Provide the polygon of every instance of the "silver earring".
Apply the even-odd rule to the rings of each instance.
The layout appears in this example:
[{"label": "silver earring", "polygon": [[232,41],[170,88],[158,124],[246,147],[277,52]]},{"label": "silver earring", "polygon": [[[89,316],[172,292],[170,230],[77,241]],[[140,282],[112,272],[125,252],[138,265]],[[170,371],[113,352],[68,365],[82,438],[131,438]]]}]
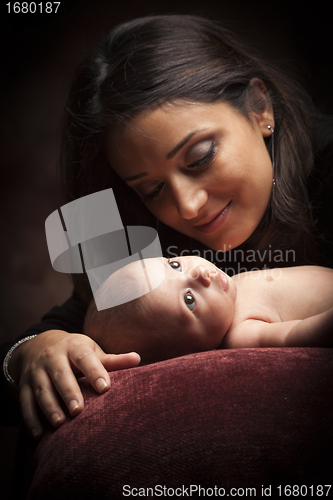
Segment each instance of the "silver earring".
[{"label": "silver earring", "polygon": [[[274,130],[269,124],[267,127],[271,132],[272,133],[271,137],[271,141],[272,145],[271,150],[272,151],[271,154],[272,161],[273,175],[275,171],[275,164],[274,147]],[[275,178],[273,176],[273,186],[277,185],[276,184]]]}]

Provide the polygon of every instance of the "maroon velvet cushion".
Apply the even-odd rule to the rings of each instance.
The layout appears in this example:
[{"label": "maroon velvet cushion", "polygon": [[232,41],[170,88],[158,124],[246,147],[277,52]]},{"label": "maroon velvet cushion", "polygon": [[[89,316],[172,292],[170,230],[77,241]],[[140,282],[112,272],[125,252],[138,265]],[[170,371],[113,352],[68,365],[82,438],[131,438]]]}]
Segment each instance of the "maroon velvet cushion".
[{"label": "maroon velvet cushion", "polygon": [[[230,488],[256,488],[256,497],[260,496],[262,484],[267,488],[272,485],[272,498],[277,494],[277,485],[304,485],[331,484],[333,475],[333,389],[333,349],[244,349],[206,352],[128,370],[111,373],[111,390],[103,395],[96,395],[85,379],[80,380],[86,403],[84,411],[55,432],[48,432],[36,448],[37,468],[30,491],[29,499],[104,499],[125,498],[132,488],[154,488],[158,485],[167,488],[188,488],[192,485],[203,488],[225,488],[227,494]],[[160,488],[151,497],[159,497]],[[207,495],[211,495],[214,490],[206,490]],[[192,498],[200,495],[192,491]],[[132,490],[139,496],[140,490]],[[174,490],[175,496],[182,490]]]}]

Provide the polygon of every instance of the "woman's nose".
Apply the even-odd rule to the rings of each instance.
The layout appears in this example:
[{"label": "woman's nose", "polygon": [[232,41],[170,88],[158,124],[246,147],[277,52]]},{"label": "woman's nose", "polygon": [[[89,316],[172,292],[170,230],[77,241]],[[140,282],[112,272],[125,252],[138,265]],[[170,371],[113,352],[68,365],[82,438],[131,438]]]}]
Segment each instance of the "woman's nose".
[{"label": "woman's nose", "polygon": [[201,208],[206,204],[208,197],[207,192],[199,186],[195,185],[189,178],[188,182],[179,182],[173,186],[173,190],[174,200],[179,214],[183,219],[187,219],[189,220],[194,218],[198,215]]}]

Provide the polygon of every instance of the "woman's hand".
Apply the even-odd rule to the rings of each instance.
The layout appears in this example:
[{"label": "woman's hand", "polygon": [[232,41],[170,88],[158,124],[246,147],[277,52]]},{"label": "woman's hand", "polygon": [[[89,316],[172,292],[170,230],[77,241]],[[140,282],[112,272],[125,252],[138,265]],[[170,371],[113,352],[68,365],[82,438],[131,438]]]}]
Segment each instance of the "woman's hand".
[{"label": "woman's hand", "polygon": [[18,347],[14,352],[9,365],[9,370],[14,380],[19,381],[19,398],[23,422],[36,440],[42,435],[43,430],[37,409],[37,403],[49,422],[55,427],[61,426],[67,417],[61,407],[59,395],[65,403],[71,416],[75,416],[81,412],[84,406],[83,397],[75,375],[81,373],[86,377],[97,392],[102,393],[110,389],[110,379],[107,371],[136,367],[140,361],[140,356],[136,353],[121,354],[119,355],[107,354],[88,336],[81,334],[70,334],[64,331],[56,330],[51,330],[40,334]]}]

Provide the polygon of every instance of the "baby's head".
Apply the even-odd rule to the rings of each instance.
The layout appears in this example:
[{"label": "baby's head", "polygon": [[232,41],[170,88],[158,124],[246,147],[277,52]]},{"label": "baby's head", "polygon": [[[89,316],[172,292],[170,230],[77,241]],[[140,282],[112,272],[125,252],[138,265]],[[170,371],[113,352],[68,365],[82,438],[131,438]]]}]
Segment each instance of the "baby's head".
[{"label": "baby's head", "polygon": [[142,281],[148,274],[141,272],[145,262],[149,264],[149,275],[161,272],[161,264],[165,275],[163,281],[155,288],[138,298],[98,312],[94,300],[89,306],[84,325],[84,332],[96,341],[108,353],[138,352],[143,362],[151,362],[197,352],[219,348],[233,318],[236,290],[235,285],[229,277],[205,259],[191,256],[174,258],[169,260],[159,258],[133,262],[111,275],[98,292],[99,296],[107,300],[111,297],[142,286]]}]

